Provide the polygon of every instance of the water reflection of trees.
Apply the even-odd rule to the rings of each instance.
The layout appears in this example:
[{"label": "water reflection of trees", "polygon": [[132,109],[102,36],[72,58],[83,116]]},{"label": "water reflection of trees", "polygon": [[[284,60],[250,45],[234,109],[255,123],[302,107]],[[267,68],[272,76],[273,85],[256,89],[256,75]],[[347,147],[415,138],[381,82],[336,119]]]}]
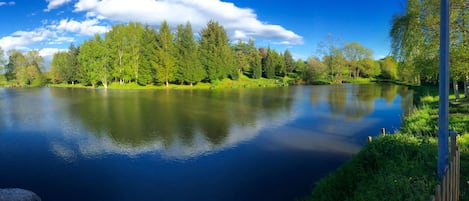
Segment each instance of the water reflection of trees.
[{"label": "water reflection of trees", "polygon": [[202,90],[160,91],[146,91],[80,90],[75,89],[65,90],[52,90],[52,94],[56,97],[63,97],[69,99],[74,99],[73,104],[69,104],[68,113],[75,121],[79,121],[84,128],[99,137],[108,137],[120,145],[137,147],[158,141],[166,147],[179,143],[185,146],[197,146],[193,143],[199,135],[213,146],[222,145],[229,135],[236,135],[240,133],[230,133],[233,127],[254,127],[261,116],[275,117],[284,115],[290,111],[293,100],[294,88],[277,88],[275,89],[258,89],[222,90],[206,91]]},{"label": "water reflection of trees", "polygon": [[[328,105],[332,114],[336,116],[343,116],[347,119],[359,120],[360,119],[374,111],[375,101],[380,98],[384,99],[388,103],[392,103],[396,98],[398,94],[401,98],[401,106],[405,114],[412,105],[412,91],[407,88],[407,87],[390,84],[360,84],[358,85],[347,84],[343,85],[338,85],[330,86],[330,89],[325,96]],[[315,97],[311,102],[317,101],[319,97]]]}]

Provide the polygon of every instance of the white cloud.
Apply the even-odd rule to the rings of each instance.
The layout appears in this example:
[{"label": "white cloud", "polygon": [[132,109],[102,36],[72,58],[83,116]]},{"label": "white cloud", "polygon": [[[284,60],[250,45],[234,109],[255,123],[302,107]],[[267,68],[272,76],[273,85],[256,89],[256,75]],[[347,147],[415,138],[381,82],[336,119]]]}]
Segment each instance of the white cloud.
[{"label": "white cloud", "polygon": [[100,34],[107,32],[110,28],[106,26],[99,25],[99,21],[96,19],[88,19],[84,21],[81,22],[73,20],[65,19],[60,21],[57,25],[52,25],[51,27],[55,29],[60,31],[64,31],[78,33],[81,35],[86,35],[91,36],[97,33]]},{"label": "white cloud", "polygon": [[8,6],[6,5],[11,6],[12,6],[16,4],[14,1],[9,1],[11,2],[0,2],[0,7],[3,6]]},{"label": "white cloud", "polygon": [[59,45],[65,43],[70,43],[75,42],[75,38],[71,37],[63,36],[59,37],[57,37],[57,38],[48,42],[48,44],[53,45]]},{"label": "white cloud", "polygon": [[232,3],[224,2],[217,0],[206,0],[202,1],[190,0],[135,0],[131,1],[125,0],[79,0],[75,5],[75,11],[80,12],[87,12],[87,16],[99,16],[110,20],[123,22],[136,21],[155,25],[159,25],[164,19],[171,25],[183,24],[190,21],[196,31],[200,30],[210,20],[214,20],[223,25],[232,39],[261,38],[291,44],[303,44],[303,38],[297,34],[279,25],[270,24],[259,21],[255,12],[251,9],[238,7]]},{"label": "white cloud", "polygon": [[47,9],[44,9],[45,12],[48,12],[52,10],[53,9],[60,7],[60,6],[65,4],[71,2],[71,0],[47,0],[45,1],[49,3],[48,4]]},{"label": "white cloud", "polygon": [[15,32],[11,35],[0,38],[0,46],[6,51],[13,49],[30,49],[26,47],[34,43],[41,42],[46,40],[50,37],[54,37],[55,33],[47,29],[43,28],[38,28],[32,31],[19,31]]},{"label": "white cloud", "polygon": [[52,48],[43,48],[38,50],[39,51],[39,55],[43,57],[44,59],[45,66],[47,71],[49,66],[50,68],[50,64],[52,60],[53,56],[56,52],[64,51],[68,51],[68,49]]},{"label": "white cloud", "polygon": [[67,49],[51,48],[42,48],[44,49],[40,49],[39,52],[40,55],[45,58],[52,58],[53,55],[57,52],[64,51],[68,51]]}]

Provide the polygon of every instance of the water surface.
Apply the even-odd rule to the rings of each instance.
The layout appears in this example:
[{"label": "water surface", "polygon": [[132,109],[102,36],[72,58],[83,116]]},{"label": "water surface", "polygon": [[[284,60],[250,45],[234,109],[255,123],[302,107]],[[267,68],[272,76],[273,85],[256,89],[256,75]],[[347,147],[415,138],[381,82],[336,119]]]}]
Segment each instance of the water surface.
[{"label": "water surface", "polygon": [[348,159],[365,144],[368,135],[377,135],[382,127],[392,132],[399,127],[402,116],[412,105],[412,91],[400,86],[368,84],[364,85],[319,86],[303,86],[261,89],[205,90],[155,90],[108,90],[45,88],[35,89],[0,89],[0,188],[14,187],[32,190],[44,200],[84,200],[93,201],[114,200],[118,201],[175,200],[291,200],[309,194],[317,181]]}]

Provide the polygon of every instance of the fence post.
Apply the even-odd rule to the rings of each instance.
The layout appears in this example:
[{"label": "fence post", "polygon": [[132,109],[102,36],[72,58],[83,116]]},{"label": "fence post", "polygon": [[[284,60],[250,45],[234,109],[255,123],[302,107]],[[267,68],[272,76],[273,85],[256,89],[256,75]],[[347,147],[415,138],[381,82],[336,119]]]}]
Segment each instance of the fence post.
[{"label": "fence post", "polygon": [[456,156],[456,142],[457,132],[453,130],[451,132],[450,130],[451,146],[451,158],[455,156]]},{"label": "fence post", "polygon": [[437,171],[439,180],[442,181],[443,177],[445,173],[445,168],[448,162],[448,132],[449,128],[448,124],[449,108],[449,102],[448,98],[449,94],[449,57],[450,35],[450,22],[449,18],[450,10],[450,0],[441,0],[440,19],[440,58],[439,81],[439,94],[440,98],[439,102],[438,135],[438,166]]}]

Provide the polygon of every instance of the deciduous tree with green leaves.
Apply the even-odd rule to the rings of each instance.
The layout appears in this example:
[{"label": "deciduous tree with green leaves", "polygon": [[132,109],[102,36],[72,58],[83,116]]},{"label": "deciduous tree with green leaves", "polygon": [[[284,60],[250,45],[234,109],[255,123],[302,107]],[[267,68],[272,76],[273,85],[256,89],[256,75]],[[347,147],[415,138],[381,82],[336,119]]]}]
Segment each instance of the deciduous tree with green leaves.
[{"label": "deciduous tree with green leaves", "polygon": [[168,24],[165,20],[160,26],[158,36],[157,53],[158,57],[158,61],[156,67],[156,76],[157,80],[164,83],[167,88],[169,86],[169,82],[174,81],[176,70],[176,61],[174,56],[175,54],[173,39],[174,37]]},{"label": "deciduous tree with green leaves", "polygon": [[83,43],[80,49],[80,55],[77,57],[81,65],[81,71],[83,78],[83,83],[87,83],[93,85],[91,86],[96,87],[99,82],[107,89],[109,81],[111,70],[109,64],[108,50],[106,45],[103,39],[97,34],[96,34],[94,38]]}]

